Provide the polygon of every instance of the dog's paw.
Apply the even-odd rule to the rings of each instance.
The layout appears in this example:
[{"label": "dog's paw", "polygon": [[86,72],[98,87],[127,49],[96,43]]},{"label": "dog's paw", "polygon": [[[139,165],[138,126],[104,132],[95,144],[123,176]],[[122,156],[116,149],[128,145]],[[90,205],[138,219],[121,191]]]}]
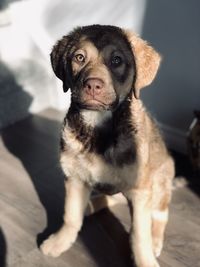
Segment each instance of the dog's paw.
[{"label": "dog's paw", "polygon": [[149,265],[149,264],[144,267],[160,267],[160,266],[156,260],[155,262]]},{"label": "dog's paw", "polygon": [[[156,261],[151,265],[151,267],[160,267],[159,263]],[[150,267],[150,266],[149,266],[149,267]]]},{"label": "dog's paw", "polygon": [[156,260],[155,262],[146,264],[144,265],[139,265],[136,267],[160,267],[160,266]]},{"label": "dog's paw", "polygon": [[160,267],[160,266],[156,259],[151,261],[147,261],[147,259],[144,260],[146,261],[141,261],[139,264],[139,262],[135,265],[138,267]]},{"label": "dog's paw", "polygon": [[56,257],[60,256],[63,252],[67,250],[71,247],[72,243],[68,241],[66,235],[65,237],[61,236],[58,234],[52,234],[48,239],[44,241],[40,247],[40,248],[44,255],[53,256],[51,257]]},{"label": "dog's paw", "polygon": [[153,251],[156,258],[158,258],[160,255],[162,251],[163,245],[163,241],[160,239],[154,239],[153,242]]},{"label": "dog's paw", "polygon": [[60,256],[63,252],[68,250],[71,247],[75,240],[77,235],[77,230],[76,232],[75,228],[70,228],[62,227],[61,230],[54,234],[53,234],[41,244],[40,248],[44,255],[53,256],[51,257],[56,257]]}]

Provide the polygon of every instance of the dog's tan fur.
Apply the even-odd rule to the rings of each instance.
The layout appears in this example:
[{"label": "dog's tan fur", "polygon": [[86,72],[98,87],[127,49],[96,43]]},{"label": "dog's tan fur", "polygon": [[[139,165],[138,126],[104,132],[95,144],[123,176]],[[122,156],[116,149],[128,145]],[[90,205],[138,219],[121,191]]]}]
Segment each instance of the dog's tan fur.
[{"label": "dog's tan fur", "polygon": [[[62,135],[65,142],[65,148],[61,155],[60,161],[62,168],[68,179],[66,182],[67,199],[65,205],[64,224],[60,231],[53,235],[42,244],[41,248],[44,254],[55,256],[59,255],[73,244],[81,227],[85,208],[89,201],[89,195],[94,184],[99,182],[104,183],[110,183],[120,190],[130,203],[133,208],[132,221],[131,243],[134,256],[137,267],[158,267],[159,265],[156,259],[160,254],[163,246],[164,231],[168,218],[168,207],[171,197],[171,185],[174,174],[174,164],[172,159],[169,155],[161,136],[154,122],[146,111],[139,97],[139,90],[151,83],[155,76],[160,62],[160,57],[156,51],[144,41],[134,34],[129,31],[125,31],[127,37],[131,44],[135,58],[137,69],[134,96],[131,103],[131,121],[135,130],[135,140],[137,157],[137,161],[132,164],[126,165],[122,167],[114,166],[105,162],[99,154],[83,151],[83,145],[76,137],[68,124],[65,125]],[[97,211],[110,204],[112,205],[116,203],[116,199],[102,196],[89,203],[87,210],[87,214]],[[101,72],[103,68],[101,66],[101,60],[94,47],[85,40],[81,50],[87,50],[94,62],[94,68]],[[85,121],[89,124],[98,124],[104,122],[104,117],[109,116],[108,111],[103,111],[92,117],[89,113],[84,115]],[[115,151],[125,149],[131,141],[122,139]],[[66,45],[64,38],[63,44],[59,42],[60,50]],[[79,67],[74,62],[73,69],[76,73]],[[57,58],[56,47],[53,52],[55,57],[54,65]],[[110,150],[110,154],[115,153]]]},{"label": "dog's tan fur", "polygon": [[144,87],[150,84],[153,80],[156,74],[159,67],[161,58],[159,54],[145,41],[143,40],[137,35],[128,30],[125,31],[125,32],[130,42],[135,56],[137,71],[137,73],[135,85],[135,94],[136,98],[139,98],[139,90]]}]

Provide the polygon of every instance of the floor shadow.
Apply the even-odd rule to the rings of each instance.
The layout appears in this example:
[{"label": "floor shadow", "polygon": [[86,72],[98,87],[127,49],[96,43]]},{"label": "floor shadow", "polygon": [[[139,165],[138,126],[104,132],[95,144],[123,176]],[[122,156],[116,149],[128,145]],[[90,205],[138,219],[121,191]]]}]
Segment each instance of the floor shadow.
[{"label": "floor shadow", "polygon": [[[121,267],[133,267],[133,261],[131,257],[131,251],[129,239],[129,234],[116,216],[108,209],[104,209],[96,214],[89,217],[85,219],[86,223],[84,224],[80,234],[80,236],[84,244],[88,249],[92,256],[95,260],[99,267],[106,267],[110,266]],[[102,234],[106,235],[108,239],[108,244],[105,245],[105,238],[103,243],[101,242]],[[99,225],[99,231],[93,229],[92,225]],[[102,248],[102,243],[104,245]],[[109,245],[109,243],[113,245]]]},{"label": "floor shadow", "polygon": [[46,211],[47,219],[47,226],[42,233],[38,234],[37,241],[38,245],[51,233],[56,231],[61,226],[64,208],[64,176],[59,166],[58,154],[59,144],[60,127],[61,123],[57,121],[34,115],[13,125],[8,127],[2,131],[2,139],[7,149],[20,160],[30,177],[40,200]]},{"label": "floor shadow", "polygon": [[0,228],[0,265],[1,267],[5,267],[6,265],[6,252],[7,250],[5,238],[3,233]]}]

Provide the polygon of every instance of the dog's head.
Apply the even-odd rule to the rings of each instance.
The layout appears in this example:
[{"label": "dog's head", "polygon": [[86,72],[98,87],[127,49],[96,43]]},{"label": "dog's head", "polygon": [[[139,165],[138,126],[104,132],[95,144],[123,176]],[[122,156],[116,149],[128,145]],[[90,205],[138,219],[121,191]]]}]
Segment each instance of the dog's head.
[{"label": "dog's head", "polygon": [[72,95],[72,101],[81,107],[87,109],[101,110],[104,109],[113,109],[122,101],[126,98],[133,89],[136,98],[138,98],[140,89],[150,84],[155,77],[160,61],[160,57],[154,49],[136,35],[128,31],[123,30],[117,27],[113,26],[92,25],[92,26],[79,27],[68,35],[63,37],[54,47],[51,56],[51,60],[54,71],[57,77],[63,81],[63,88],[66,92],[70,87]]}]

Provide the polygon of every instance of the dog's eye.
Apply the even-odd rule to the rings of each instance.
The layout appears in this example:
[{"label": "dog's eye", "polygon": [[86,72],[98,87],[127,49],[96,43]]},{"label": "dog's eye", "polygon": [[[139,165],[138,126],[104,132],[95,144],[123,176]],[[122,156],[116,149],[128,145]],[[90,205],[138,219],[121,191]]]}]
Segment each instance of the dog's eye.
[{"label": "dog's eye", "polygon": [[85,59],[84,55],[79,53],[80,54],[75,55],[75,57],[74,57],[77,62],[83,63],[85,60]]},{"label": "dog's eye", "polygon": [[117,67],[121,65],[122,63],[122,58],[119,56],[115,56],[111,58],[111,63],[113,67]]}]

